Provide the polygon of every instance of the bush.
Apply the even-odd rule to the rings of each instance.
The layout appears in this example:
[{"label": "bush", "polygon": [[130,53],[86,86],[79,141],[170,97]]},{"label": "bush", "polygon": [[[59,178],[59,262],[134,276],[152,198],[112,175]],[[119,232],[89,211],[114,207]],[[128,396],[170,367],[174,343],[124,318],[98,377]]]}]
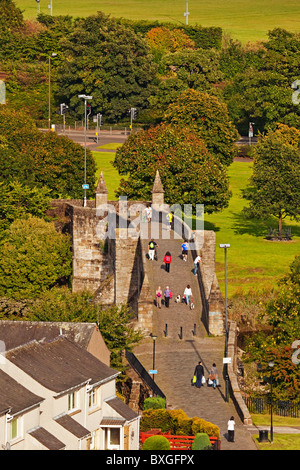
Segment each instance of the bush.
[{"label": "bush", "polygon": [[163,436],[158,435],[154,435],[146,439],[143,445],[142,450],[170,450],[170,444],[167,438]]},{"label": "bush", "polygon": [[206,433],[197,433],[195,437],[194,441],[192,445],[192,450],[212,450],[212,446],[208,436]]},{"label": "bush", "polygon": [[198,433],[206,433],[208,436],[220,438],[220,432],[219,427],[203,419],[197,417],[189,418],[183,410],[176,410],[154,409],[150,409],[145,411],[144,411],[141,419],[140,426],[141,431],[149,431],[150,429],[157,428],[161,429],[161,433],[169,432],[174,435],[195,435]]},{"label": "bush", "polygon": [[150,397],[145,399],[144,404],[144,410],[153,409],[165,409],[166,407],[166,401],[164,398],[157,396],[159,397]]},{"label": "bush", "polygon": [[192,434],[195,435],[198,433],[205,433],[209,436],[214,437],[218,437],[216,438],[220,439],[220,432],[219,427],[203,419],[196,417],[193,418],[192,430]]},{"label": "bush", "polygon": [[162,433],[168,432],[168,431],[173,428],[173,419],[171,415],[168,410],[162,409],[150,409],[145,411],[144,411],[141,419],[140,426],[140,431],[147,431],[153,428],[160,428]]}]

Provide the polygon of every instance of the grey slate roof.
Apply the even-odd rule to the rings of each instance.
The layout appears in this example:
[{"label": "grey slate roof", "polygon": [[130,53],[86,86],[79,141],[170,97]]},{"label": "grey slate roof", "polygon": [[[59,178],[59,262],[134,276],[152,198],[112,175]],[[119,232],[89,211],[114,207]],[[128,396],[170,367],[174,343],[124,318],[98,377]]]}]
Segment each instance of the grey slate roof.
[{"label": "grey slate roof", "polygon": [[63,450],[66,446],[63,442],[58,439],[48,431],[44,428],[40,426],[36,428],[28,432],[28,433],[49,450]]},{"label": "grey slate roof", "polygon": [[117,397],[113,397],[106,400],[104,401],[112,408],[128,422],[138,417],[138,414],[134,411],[120,399]]},{"label": "grey slate roof", "polygon": [[88,344],[93,333],[97,325],[94,323],[59,322],[18,321],[0,320],[0,340],[4,342],[5,344],[6,351],[25,344],[34,340],[40,341],[41,340],[48,341],[60,335],[61,333],[74,342],[85,349],[87,349]]},{"label": "grey slate roof", "polygon": [[77,438],[81,439],[86,437],[90,435],[92,433],[88,430],[69,415],[68,415],[64,413],[64,414],[54,418],[54,420],[72,434],[76,436]]},{"label": "grey slate roof", "polygon": [[60,394],[77,387],[89,381],[90,385],[101,383],[114,379],[119,373],[119,372],[107,366],[91,354],[64,337],[59,337],[47,342],[38,342],[35,340],[29,343],[11,350],[6,353],[6,358],[13,363],[46,388]]},{"label": "grey slate roof", "polygon": [[19,413],[27,409],[32,407],[37,406],[45,399],[31,392],[15,380],[9,375],[0,369],[0,415],[10,410],[10,414],[14,415]]}]

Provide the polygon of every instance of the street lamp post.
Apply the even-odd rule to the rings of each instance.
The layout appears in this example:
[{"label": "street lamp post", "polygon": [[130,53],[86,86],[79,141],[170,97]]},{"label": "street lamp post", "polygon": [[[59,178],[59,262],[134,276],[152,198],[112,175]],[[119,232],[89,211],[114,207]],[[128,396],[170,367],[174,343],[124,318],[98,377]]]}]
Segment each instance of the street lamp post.
[{"label": "street lamp post", "polygon": [[49,132],[51,128],[51,58],[53,58],[57,56],[57,53],[52,53],[51,56],[48,57],[48,128]]},{"label": "street lamp post", "polygon": [[85,107],[85,148],[84,167],[84,183],[83,187],[84,191],[84,207],[86,207],[86,191],[87,187],[86,176],[86,166],[87,148],[86,144],[87,134],[87,100],[90,100],[94,97],[86,95],[82,94],[83,95],[78,95],[79,98],[84,99]]},{"label": "street lamp post", "polygon": [[274,366],[274,362],[272,361],[271,360],[268,364],[271,370],[270,382],[271,386],[271,406],[270,410],[271,418],[270,435],[270,440],[272,444],[273,441],[273,399],[272,384],[273,380],[272,375],[272,371]]},{"label": "street lamp post", "polygon": [[[155,344],[157,337],[156,335],[150,335],[152,336],[153,344],[153,372],[155,369]],[[155,376],[154,372],[152,376],[154,382],[155,380],[154,378]]]},{"label": "street lamp post", "polygon": [[[225,358],[227,358],[228,354],[228,329],[227,308],[227,248],[230,248],[230,244],[219,244],[220,248],[224,248],[225,260]],[[228,362],[226,362],[225,367],[226,390],[226,401],[227,403],[229,401],[228,396],[229,398],[228,387],[229,383],[228,372]]]}]

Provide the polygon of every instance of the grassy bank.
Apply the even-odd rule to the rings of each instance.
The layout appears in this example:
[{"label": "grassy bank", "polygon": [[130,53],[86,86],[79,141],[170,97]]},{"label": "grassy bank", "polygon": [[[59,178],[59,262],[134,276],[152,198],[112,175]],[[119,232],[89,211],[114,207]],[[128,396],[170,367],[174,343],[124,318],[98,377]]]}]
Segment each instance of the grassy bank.
[{"label": "grassy bank", "polygon": [[271,218],[266,220],[246,219],[241,212],[247,201],[242,198],[241,190],[245,188],[252,172],[252,163],[234,162],[228,170],[232,195],[229,206],[225,211],[205,216],[205,228],[214,230],[216,234],[216,269],[218,278],[220,282],[222,291],[224,291],[224,250],[219,248],[219,243],[228,243],[232,246],[227,250],[228,293],[229,297],[235,294],[244,293],[251,291],[267,290],[273,287],[276,280],[289,270],[289,266],[296,254],[299,254],[300,224],[286,218],[285,225],[292,227],[293,238],[291,242],[274,242],[264,239],[270,226],[277,227],[277,219]]},{"label": "grassy bank", "polygon": [[[258,0],[230,0],[226,2],[219,0],[212,2],[189,0],[189,25],[199,24],[203,26],[217,26],[243,42],[262,40],[267,38],[268,31],[276,27],[287,29],[296,32],[300,32],[300,4],[294,0],[288,0],[284,2],[277,0],[266,0],[262,2]],[[157,20],[163,22],[170,22],[178,24],[185,24],[186,1],[180,0],[154,0],[150,2],[145,0],[118,0],[118,2],[100,2],[96,0],[90,0],[83,2],[76,0],[52,0],[53,16],[68,15],[75,17],[84,17],[95,13],[100,10],[114,17],[121,17],[136,20]],[[37,14],[37,3],[32,0],[16,0],[17,6],[24,10],[24,18],[35,18]],[[49,0],[40,0],[40,9],[42,14],[49,14]]]}]

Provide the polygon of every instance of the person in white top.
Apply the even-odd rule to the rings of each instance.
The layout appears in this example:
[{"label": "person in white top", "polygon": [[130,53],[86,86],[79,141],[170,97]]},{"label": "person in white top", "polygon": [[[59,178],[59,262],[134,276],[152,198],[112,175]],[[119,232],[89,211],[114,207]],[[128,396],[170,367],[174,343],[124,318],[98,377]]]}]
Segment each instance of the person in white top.
[{"label": "person in white top", "polygon": [[198,266],[201,261],[201,257],[199,255],[195,258],[194,263],[194,272],[193,272],[195,276],[197,274]]},{"label": "person in white top", "polygon": [[235,423],[234,418],[232,415],[230,419],[229,419],[227,427],[228,431],[228,441],[230,442],[234,442],[234,435]]},{"label": "person in white top", "polygon": [[189,300],[192,295],[192,291],[190,286],[189,283],[185,289],[184,293],[185,299],[187,305],[189,304]]}]

